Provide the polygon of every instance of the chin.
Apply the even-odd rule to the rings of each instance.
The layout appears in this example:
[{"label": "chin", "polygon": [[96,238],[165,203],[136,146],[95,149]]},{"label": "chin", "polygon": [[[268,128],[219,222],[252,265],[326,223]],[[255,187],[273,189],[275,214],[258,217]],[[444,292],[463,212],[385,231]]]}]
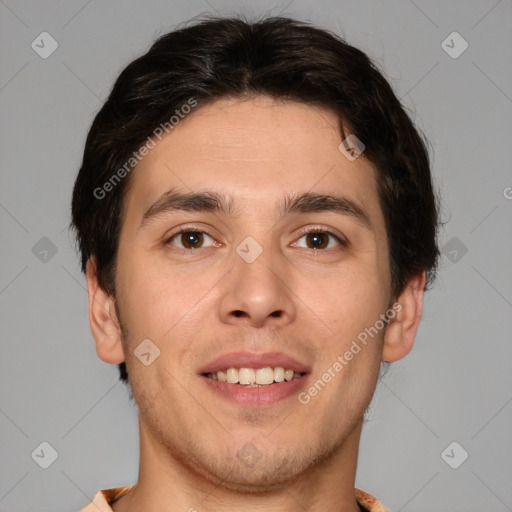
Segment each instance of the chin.
[{"label": "chin", "polygon": [[257,493],[277,491],[299,479],[310,465],[291,458],[278,459],[277,457],[269,457],[264,460],[260,460],[252,466],[246,465],[238,461],[230,467],[216,468],[211,468],[218,478],[223,475],[222,486],[235,491],[247,493]]},{"label": "chin", "polygon": [[304,477],[316,467],[332,455],[334,447],[321,446],[316,450],[312,446],[306,450],[293,446],[277,448],[272,452],[270,447],[266,448],[266,453],[259,453],[249,441],[243,448],[236,453],[212,453],[210,449],[203,447],[202,454],[196,452],[192,457],[190,451],[186,458],[180,457],[182,462],[186,464],[203,478],[232,491],[244,493],[272,493],[290,485]]}]

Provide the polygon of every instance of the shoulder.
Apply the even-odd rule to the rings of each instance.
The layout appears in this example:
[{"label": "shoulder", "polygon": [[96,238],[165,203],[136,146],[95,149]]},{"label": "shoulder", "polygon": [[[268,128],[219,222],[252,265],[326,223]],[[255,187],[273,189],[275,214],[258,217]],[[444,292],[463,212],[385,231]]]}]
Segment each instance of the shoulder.
[{"label": "shoulder", "polygon": [[369,512],[390,512],[388,508],[383,505],[380,500],[368,493],[356,488],[355,493],[358,504],[365,508]]},{"label": "shoulder", "polygon": [[126,494],[131,490],[133,486],[123,486],[125,487],[111,488],[112,489],[98,490],[95,494],[91,503],[84,508],[79,511],[81,512],[112,512],[112,508],[110,506],[113,502],[122,496]]}]

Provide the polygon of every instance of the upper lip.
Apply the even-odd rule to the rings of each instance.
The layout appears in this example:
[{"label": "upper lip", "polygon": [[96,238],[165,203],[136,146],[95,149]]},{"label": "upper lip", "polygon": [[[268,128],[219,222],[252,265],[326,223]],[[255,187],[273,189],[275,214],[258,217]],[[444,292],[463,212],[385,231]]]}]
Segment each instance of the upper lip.
[{"label": "upper lip", "polygon": [[310,368],[289,355],[279,352],[254,353],[246,352],[231,352],[218,357],[200,369],[198,374],[213,373],[225,370],[229,368],[248,368],[281,367],[293,370],[298,373],[310,373]]}]

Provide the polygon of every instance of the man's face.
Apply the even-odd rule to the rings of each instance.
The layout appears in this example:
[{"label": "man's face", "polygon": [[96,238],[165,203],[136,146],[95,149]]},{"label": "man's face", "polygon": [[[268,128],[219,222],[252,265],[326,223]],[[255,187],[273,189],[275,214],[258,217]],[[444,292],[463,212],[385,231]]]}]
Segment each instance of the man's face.
[{"label": "man's face", "polygon": [[[282,483],[310,468],[314,462],[332,456],[359,424],[373,394],[381,360],[383,329],[368,342],[339,372],[332,369],[362,331],[374,325],[390,304],[390,281],[388,251],[384,220],[378,200],[375,170],[363,155],[351,162],[337,149],[341,141],[336,115],[310,106],[260,97],[253,100],[219,100],[190,114],[146,156],[134,172],[132,186],[127,196],[118,254],[116,290],[120,320],[127,335],[123,342],[133,396],[138,404],[141,428],[167,448],[167,453],[206,477],[234,485],[268,485]],[[215,380],[205,374],[229,368],[281,367],[306,374],[298,379],[253,387]],[[196,210],[150,208],[170,191],[181,194],[212,193],[231,201],[227,211],[211,210],[205,201],[196,201]],[[316,197],[316,210],[307,197],[293,206],[293,199],[304,194],[343,198],[353,211],[328,208]],[[146,367],[133,352],[147,338],[161,351],[159,357]],[[268,369],[258,373],[281,381],[281,369],[270,373]],[[312,394],[304,395],[320,379],[325,383]],[[251,379],[251,372],[229,372]],[[321,377],[331,368],[331,379]]]}]

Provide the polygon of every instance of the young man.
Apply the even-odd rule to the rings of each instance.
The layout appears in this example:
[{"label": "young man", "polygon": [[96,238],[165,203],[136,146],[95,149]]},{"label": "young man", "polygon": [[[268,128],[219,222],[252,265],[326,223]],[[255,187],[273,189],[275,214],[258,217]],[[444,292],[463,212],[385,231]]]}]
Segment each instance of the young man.
[{"label": "young man", "polygon": [[437,242],[438,207],[424,143],[389,86],[367,56],[333,34],[290,19],[272,18],[251,23],[238,19],[215,18],[166,34],[122,72],[90,131],[73,195],[72,214],[89,291],[89,318],[99,357],[109,364],[119,364],[121,379],[128,383],[139,412],[140,446],[139,478],[135,485],[99,491],[85,511],[182,511],[257,510],[373,512],[388,510],[378,499],[354,487],[359,444],[364,414],[374,393],[381,363],[400,360],[411,350],[421,317],[423,294],[433,280],[439,253]]}]

